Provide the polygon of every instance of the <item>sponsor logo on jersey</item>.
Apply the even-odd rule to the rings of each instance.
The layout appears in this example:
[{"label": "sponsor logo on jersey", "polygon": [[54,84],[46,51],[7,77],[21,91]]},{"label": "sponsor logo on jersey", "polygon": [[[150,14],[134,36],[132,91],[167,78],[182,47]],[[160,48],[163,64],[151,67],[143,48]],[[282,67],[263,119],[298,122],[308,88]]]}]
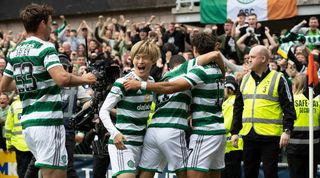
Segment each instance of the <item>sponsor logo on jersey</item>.
[{"label": "sponsor logo on jersey", "polygon": [[141,105],[137,106],[137,110],[140,111],[145,111],[150,110],[150,104],[139,104]]}]

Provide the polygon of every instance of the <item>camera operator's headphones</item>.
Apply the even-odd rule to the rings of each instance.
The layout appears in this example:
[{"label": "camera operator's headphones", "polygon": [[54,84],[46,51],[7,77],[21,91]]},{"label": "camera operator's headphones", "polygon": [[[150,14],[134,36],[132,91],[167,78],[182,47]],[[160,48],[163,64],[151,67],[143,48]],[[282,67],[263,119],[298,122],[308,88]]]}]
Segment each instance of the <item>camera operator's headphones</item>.
[{"label": "camera operator's headphones", "polygon": [[63,54],[58,54],[59,59],[61,64],[62,64],[64,69],[68,72],[71,73],[72,71],[72,64],[70,63],[70,59],[67,55]]}]

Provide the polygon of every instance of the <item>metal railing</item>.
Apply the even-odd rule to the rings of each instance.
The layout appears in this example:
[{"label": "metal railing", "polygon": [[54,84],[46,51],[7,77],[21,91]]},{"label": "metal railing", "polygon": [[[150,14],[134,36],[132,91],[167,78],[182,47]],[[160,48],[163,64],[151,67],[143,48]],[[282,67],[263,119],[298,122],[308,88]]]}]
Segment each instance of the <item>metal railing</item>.
[{"label": "metal railing", "polygon": [[176,0],[176,11],[179,11],[181,7],[188,7],[190,11],[191,10],[192,10],[194,6],[199,6],[200,4],[200,0]]}]

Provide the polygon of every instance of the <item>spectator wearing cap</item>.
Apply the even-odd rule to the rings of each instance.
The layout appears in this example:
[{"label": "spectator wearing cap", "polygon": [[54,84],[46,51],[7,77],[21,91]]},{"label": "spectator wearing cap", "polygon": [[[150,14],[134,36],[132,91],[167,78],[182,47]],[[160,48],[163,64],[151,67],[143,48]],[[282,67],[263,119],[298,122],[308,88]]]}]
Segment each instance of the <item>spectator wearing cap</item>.
[{"label": "spectator wearing cap", "polygon": [[239,36],[240,34],[240,29],[247,27],[248,27],[248,23],[246,23],[246,19],[247,15],[243,12],[239,12],[237,16],[237,20],[236,18],[234,25],[233,23],[234,27],[233,25],[235,32],[234,30],[235,36]]},{"label": "spectator wearing cap", "polygon": [[135,35],[132,40],[132,44],[134,44],[142,40],[146,40],[148,37],[149,30],[150,31],[152,30],[147,26],[145,27],[144,27],[140,29],[138,34]]},{"label": "spectator wearing cap", "polygon": [[240,138],[238,144],[238,148],[233,147],[232,143],[231,142],[231,135],[230,131],[233,115],[233,107],[235,100],[236,96],[236,92],[238,89],[238,85],[234,77],[230,76],[227,76],[225,80],[224,91],[225,101],[223,102],[222,109],[224,120],[224,124],[227,130],[227,140],[225,154],[225,168],[222,172],[222,178],[241,178],[241,164],[242,158],[243,142],[242,138]]},{"label": "spectator wearing cap", "polygon": [[[252,34],[254,37],[258,39],[259,43],[259,44],[263,45],[267,47],[269,46],[269,42],[266,36],[265,31],[265,27],[261,25],[261,24],[257,22],[257,15],[254,13],[250,14],[249,13],[248,20],[248,27],[241,28],[240,31],[240,36],[242,36],[248,33]],[[245,42],[246,45],[249,45],[250,38],[247,38]]]},{"label": "spectator wearing cap", "polygon": [[146,40],[148,38],[149,32],[152,30],[148,27],[143,27],[145,28],[140,29],[139,36],[141,40]]}]

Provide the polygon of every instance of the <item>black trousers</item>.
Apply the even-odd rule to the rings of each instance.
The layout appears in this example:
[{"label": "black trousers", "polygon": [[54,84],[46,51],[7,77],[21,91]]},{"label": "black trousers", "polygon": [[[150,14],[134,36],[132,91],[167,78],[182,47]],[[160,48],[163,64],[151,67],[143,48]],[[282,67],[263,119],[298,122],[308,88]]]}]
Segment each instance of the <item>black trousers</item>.
[{"label": "black trousers", "polygon": [[33,156],[31,152],[29,151],[20,151],[16,149],[15,150],[16,154],[17,168],[17,173],[19,177],[20,178],[24,178],[26,172],[28,167],[28,165],[31,160]]},{"label": "black trousers", "polygon": [[67,152],[68,157],[67,174],[67,178],[79,178],[74,168],[74,160],[75,144],[75,134],[73,133],[67,133],[66,136],[66,142],[65,144]]},{"label": "black trousers", "polygon": [[[75,135],[73,134],[68,134],[70,133],[66,134],[66,142],[65,144],[67,152],[68,157],[67,174],[67,178],[78,178],[78,176],[75,170],[73,165],[74,161],[74,157],[75,141]],[[35,158],[33,157],[28,167],[27,174],[26,172],[25,178],[37,178],[38,174],[39,168],[35,166]]]},{"label": "black trousers", "polygon": [[[309,178],[309,155],[306,155],[290,154],[288,152],[287,157],[289,169],[289,173],[291,178]],[[316,177],[317,169],[317,164],[319,164],[318,156],[314,156],[314,168],[313,166],[314,174],[314,178]]]},{"label": "black trousers", "polygon": [[32,157],[32,158],[28,166],[27,170],[25,174],[25,177],[23,178],[38,178],[38,174],[39,168],[35,166],[36,159],[34,158],[36,157]]},{"label": "black trousers", "polygon": [[232,151],[226,154],[225,155],[225,169],[222,171],[221,178],[241,178],[241,165],[242,157],[243,153],[242,150],[238,150],[236,151]]},{"label": "black trousers", "polygon": [[110,160],[109,155],[103,155],[105,156],[97,155],[93,155],[93,178],[106,178],[106,174],[108,169],[109,163],[110,165]]},{"label": "black trousers", "polygon": [[3,149],[4,151],[7,150],[6,147],[6,142],[5,138],[4,138],[2,133],[3,127],[3,126],[0,122],[0,149]]},{"label": "black trousers", "polygon": [[244,140],[244,147],[243,152],[244,164],[245,178],[258,178],[259,173],[259,169],[261,161],[262,161],[263,165],[263,169],[264,175],[265,178],[278,178],[278,164],[277,166],[280,151],[279,144],[278,142],[266,142],[258,141]]}]

